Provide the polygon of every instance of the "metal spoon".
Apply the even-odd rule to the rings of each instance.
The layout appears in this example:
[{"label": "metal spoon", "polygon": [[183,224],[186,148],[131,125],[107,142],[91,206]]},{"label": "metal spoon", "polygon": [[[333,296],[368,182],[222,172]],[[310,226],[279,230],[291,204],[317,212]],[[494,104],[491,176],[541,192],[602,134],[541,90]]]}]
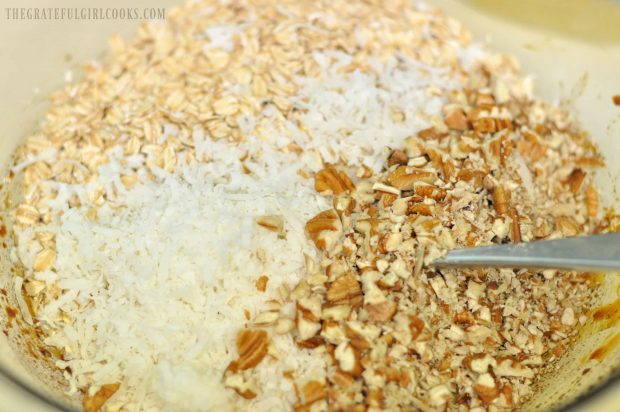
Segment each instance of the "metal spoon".
[{"label": "metal spoon", "polygon": [[511,268],[550,269],[561,269],[585,271],[620,271],[620,233],[610,233],[597,235],[522,243],[451,250],[442,258],[434,260],[431,265],[438,267],[488,267]]}]

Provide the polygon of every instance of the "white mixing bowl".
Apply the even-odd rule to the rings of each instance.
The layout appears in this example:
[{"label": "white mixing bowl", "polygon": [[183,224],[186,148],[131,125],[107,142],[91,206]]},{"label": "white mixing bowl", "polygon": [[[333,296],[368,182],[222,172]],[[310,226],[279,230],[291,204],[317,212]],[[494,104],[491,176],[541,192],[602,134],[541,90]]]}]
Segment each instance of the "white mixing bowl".
[{"label": "white mixing bowl", "polygon": [[[620,93],[620,39],[583,39],[538,27],[531,27],[475,7],[470,2],[451,0],[436,0],[429,3],[436,3],[471,29],[479,40],[488,39],[495,50],[513,54],[521,61],[523,72],[535,75],[537,94],[548,100],[567,99],[576,112],[584,129],[588,131],[606,158],[607,167],[597,175],[603,201],[608,205],[617,205],[617,177],[620,173],[620,107],[612,104],[612,95]],[[106,38],[115,32],[130,36],[137,22],[129,20],[83,21],[66,21],[8,20],[4,14],[0,26],[1,93],[0,98],[0,171],[6,171],[13,151],[23,138],[33,131],[46,108],[49,93],[63,85],[67,69],[77,74],[81,63],[99,56],[106,48]],[[620,324],[593,323],[585,328],[578,341],[559,362],[557,371],[546,375],[541,379],[535,395],[522,409],[527,411],[556,409],[561,406],[575,410],[620,411],[620,378],[616,375],[620,367],[620,349],[612,347],[601,360],[590,360],[591,354],[620,331]],[[23,346],[9,341],[0,333],[0,411],[48,411],[62,406],[66,400],[51,386],[42,382],[40,368],[23,353]],[[601,302],[593,302],[596,308],[618,299],[618,274],[608,274],[603,281]],[[0,249],[0,288],[5,288],[11,276],[7,249]],[[133,0],[131,7],[170,7],[175,0]],[[30,0],[28,4],[13,2],[2,6],[20,7],[49,6],[49,2]],[[88,6],[127,7],[126,1],[91,2]],[[583,18],[595,19],[587,13],[601,13],[605,8],[583,6]],[[545,20],[557,24],[562,12],[556,16],[545,6]],[[56,6],[68,7],[84,6],[84,1],[65,0]],[[620,318],[620,303],[611,309]],[[584,5],[604,0],[582,0]],[[0,220],[7,216],[0,210]],[[2,307],[0,318],[6,316]]]}]

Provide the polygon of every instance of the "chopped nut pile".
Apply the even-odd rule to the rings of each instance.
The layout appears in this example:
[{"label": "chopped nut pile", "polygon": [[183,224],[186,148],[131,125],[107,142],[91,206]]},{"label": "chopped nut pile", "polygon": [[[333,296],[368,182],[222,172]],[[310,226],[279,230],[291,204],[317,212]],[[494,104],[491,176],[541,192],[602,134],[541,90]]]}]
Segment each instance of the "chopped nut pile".
[{"label": "chopped nut pile", "polygon": [[351,180],[343,168],[328,164],[315,175],[315,190],[332,198],[333,207],[308,220],[304,231],[322,253],[318,262],[307,261],[308,275],[297,288],[295,329],[291,332],[300,347],[329,353],[331,360],[325,382],[297,382],[301,389],[296,410],[409,410],[513,408],[525,399],[543,368],[561,355],[584,321],[595,280],[589,275],[570,272],[499,269],[437,269],[427,264],[451,248],[540,240],[600,231],[598,196],[587,171],[602,161],[586,137],[575,127],[566,114],[534,100],[520,99],[506,91],[491,90],[492,76],[485,73],[473,86],[451,96],[451,102],[444,107],[444,123],[421,131],[390,152],[382,173]]}]

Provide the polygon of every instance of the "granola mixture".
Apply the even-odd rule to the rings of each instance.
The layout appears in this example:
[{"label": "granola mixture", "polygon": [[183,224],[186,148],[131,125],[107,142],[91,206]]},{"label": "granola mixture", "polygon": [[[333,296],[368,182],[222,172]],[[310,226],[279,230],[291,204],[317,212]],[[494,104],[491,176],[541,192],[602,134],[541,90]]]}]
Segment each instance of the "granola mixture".
[{"label": "granola mixture", "polygon": [[296,410],[444,410],[494,410],[515,407],[530,394],[532,385],[547,366],[560,356],[585,321],[594,281],[592,275],[550,270],[537,271],[502,269],[433,269],[432,260],[452,248],[547,239],[597,232],[599,228],[597,196],[583,168],[599,161],[591,146],[561,113],[532,122],[534,113],[550,109],[535,102],[520,102],[510,99],[498,104],[494,95],[485,87],[453,97],[458,103],[446,106],[444,127],[424,129],[389,154],[382,173],[353,182],[344,172],[330,165],[315,175],[315,188],[333,200],[333,206],[307,221],[305,231],[322,253],[319,261],[307,261],[308,275],[293,291],[297,309],[294,335],[300,346],[329,353],[331,360],[326,381],[299,382],[300,394]]},{"label": "granola mixture", "polygon": [[533,98],[531,79],[521,76],[513,58],[488,52],[456,21],[427,6],[408,1],[296,1],[246,0],[233,2],[194,0],[170,12],[166,22],[141,25],[133,42],[113,37],[108,60],[87,64],[84,79],[54,94],[43,127],[18,149],[10,178],[24,196],[14,211],[15,262],[25,269],[14,281],[24,321],[42,330],[72,393],[82,396],[84,410],[428,410],[491,410],[515,407],[527,397],[543,366],[561,355],[585,318],[593,283],[588,275],[556,271],[472,270],[435,270],[429,263],[449,248],[527,241],[595,232],[600,227],[598,197],[590,171],[603,164],[594,147],[565,111]]}]

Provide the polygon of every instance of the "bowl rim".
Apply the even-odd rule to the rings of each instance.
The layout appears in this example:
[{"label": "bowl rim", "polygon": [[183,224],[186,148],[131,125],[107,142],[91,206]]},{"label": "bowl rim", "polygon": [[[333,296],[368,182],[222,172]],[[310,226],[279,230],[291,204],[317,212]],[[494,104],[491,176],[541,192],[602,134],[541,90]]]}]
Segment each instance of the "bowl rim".
[{"label": "bowl rim", "polygon": [[15,386],[17,390],[19,390],[24,394],[29,394],[31,397],[41,401],[48,406],[53,408],[56,410],[66,412],[76,412],[78,410],[48,395],[26,382],[4,366],[5,365],[0,364],[0,374]]},{"label": "bowl rim", "polygon": [[[615,369],[607,379],[597,384],[592,386],[584,393],[567,403],[559,407],[557,411],[567,412],[576,411],[581,407],[593,402],[603,394],[611,392],[614,388],[620,387],[620,369]],[[76,412],[80,411],[56,399],[33,387],[15,374],[0,364],[0,374],[13,384],[25,394],[28,394],[50,407],[63,412]]]}]

